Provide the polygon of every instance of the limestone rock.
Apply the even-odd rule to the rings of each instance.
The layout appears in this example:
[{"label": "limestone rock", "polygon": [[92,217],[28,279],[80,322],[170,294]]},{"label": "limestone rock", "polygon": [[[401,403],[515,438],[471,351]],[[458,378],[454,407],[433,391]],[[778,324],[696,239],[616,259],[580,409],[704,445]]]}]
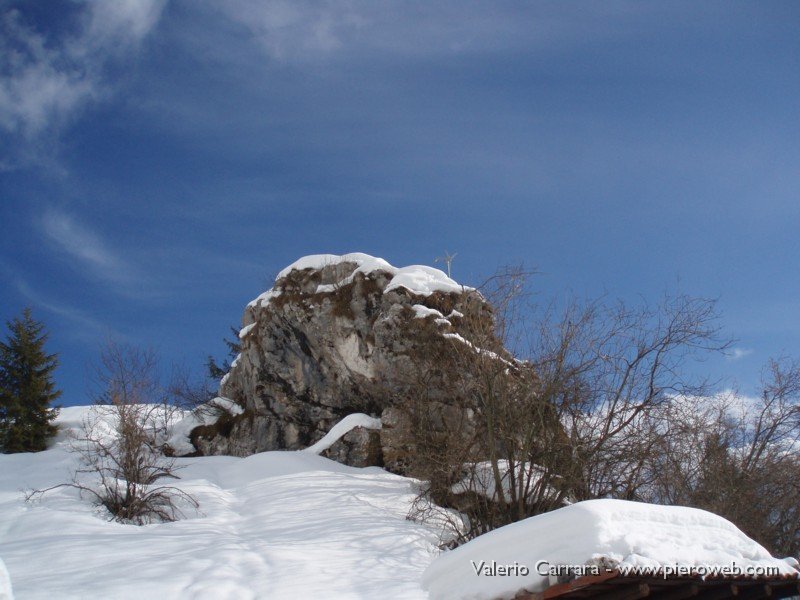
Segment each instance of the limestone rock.
[{"label": "limestone rock", "polygon": [[357,427],[346,434],[321,455],[336,461],[357,467],[378,466],[383,466],[383,455],[381,445],[381,437],[378,431]]},{"label": "limestone rock", "polygon": [[[303,258],[280,272],[273,287],[247,305],[240,334],[241,352],[220,384],[220,396],[231,399],[244,408],[244,413],[228,422],[193,431],[191,439],[200,453],[244,455],[267,450],[306,448],[324,436],[341,418],[356,412],[383,418],[384,428],[381,432],[359,429],[350,432],[325,452],[333,459],[358,466],[383,465],[397,471],[403,470],[403,454],[411,450],[404,445],[403,417],[393,406],[417,355],[429,350],[432,340],[442,343],[444,333],[468,337],[467,324],[474,319],[491,319],[491,308],[475,290],[460,285],[435,268],[420,266],[397,269],[385,261],[363,254],[351,254],[342,256],[320,255]],[[448,398],[436,398],[436,390],[432,390],[432,398],[446,403]]]}]

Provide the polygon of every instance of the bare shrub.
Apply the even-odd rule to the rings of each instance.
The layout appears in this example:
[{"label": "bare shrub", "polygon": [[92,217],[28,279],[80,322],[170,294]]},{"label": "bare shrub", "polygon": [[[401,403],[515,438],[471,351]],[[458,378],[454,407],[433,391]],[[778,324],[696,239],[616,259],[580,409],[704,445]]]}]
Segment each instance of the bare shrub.
[{"label": "bare shrub", "polygon": [[[524,304],[524,273],[513,270],[493,279],[482,291],[492,302],[495,312],[466,315],[461,325],[464,336],[444,333],[419,362],[401,403],[410,419],[417,456],[413,471],[431,482],[426,491],[433,502],[462,511],[470,524],[462,539],[562,506],[565,502],[601,497],[634,498],[651,482],[650,458],[655,450],[650,436],[658,432],[650,414],[674,394],[697,395],[704,391],[702,383],[688,381],[681,372],[688,359],[705,352],[723,349],[727,344],[719,338],[714,302],[679,296],[666,298],[660,306],[631,308],[621,303],[572,302],[562,309],[539,310]],[[444,399],[458,417],[443,423],[430,408]],[[515,348],[514,357],[505,348]]]},{"label": "bare shrub", "polygon": [[[765,369],[760,392],[754,399],[732,392],[710,396],[706,382],[684,376],[689,362],[729,346],[720,335],[713,301],[680,296],[666,296],[659,305],[632,308],[621,303],[572,301],[560,309],[530,307],[524,296],[524,273],[509,269],[480,291],[491,301],[492,309],[463,315],[457,335],[429,329],[425,352],[415,356],[399,391],[399,406],[408,420],[412,462],[407,471],[427,481],[410,516],[447,523],[452,536],[443,542],[452,546],[497,527],[561,506],[566,502],[605,497],[705,508],[730,520],[776,554],[795,555],[800,552],[800,364],[787,359],[771,360]],[[463,519],[453,516],[452,509],[459,511]]]},{"label": "bare shrub", "polygon": [[690,505],[717,513],[737,524],[743,531],[777,554],[794,556],[800,553],[800,416],[800,364],[786,359],[770,360],[764,372],[760,394],[752,399],[731,392],[700,400],[677,397],[663,411],[663,430],[651,469],[653,484],[641,497],[648,501]]},{"label": "bare shrub", "polygon": [[[166,391],[170,405],[183,410],[195,410],[205,405],[218,395],[219,378],[206,377],[195,375],[189,369],[176,364],[172,369],[171,376]],[[222,369],[214,363],[214,369]],[[208,361],[214,361],[210,356]],[[209,372],[213,368],[208,366]],[[226,365],[229,370],[230,365]]]},{"label": "bare shrub", "polygon": [[[198,503],[191,495],[176,487],[159,483],[165,479],[178,479],[175,458],[164,456],[163,448],[177,411],[170,403],[158,379],[156,355],[151,351],[144,351],[134,347],[109,344],[102,352],[97,371],[96,405],[84,421],[81,431],[72,437],[69,448],[81,458],[81,465],[76,471],[72,482],[54,487],[73,487],[109,510],[113,520],[141,524],[157,521],[173,521],[182,516],[179,504],[197,509]],[[38,497],[48,489],[30,493],[29,498]]]}]

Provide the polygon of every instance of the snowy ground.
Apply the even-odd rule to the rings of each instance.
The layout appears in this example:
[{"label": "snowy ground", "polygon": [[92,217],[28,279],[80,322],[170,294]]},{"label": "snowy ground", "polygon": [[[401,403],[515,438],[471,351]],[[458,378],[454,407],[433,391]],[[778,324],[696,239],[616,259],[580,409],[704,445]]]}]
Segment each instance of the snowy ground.
[{"label": "snowy ground", "polygon": [[[306,452],[269,452],[245,458],[213,457],[182,459],[179,486],[198,498],[201,514],[189,510],[185,521],[136,527],[107,521],[102,513],[70,489],[58,489],[36,504],[25,504],[22,490],[45,487],[67,481],[75,460],[62,439],[49,451],[33,454],[0,455],[0,557],[9,571],[15,600],[89,598],[231,599],[266,598],[427,598],[421,587],[421,575],[436,553],[437,535],[430,529],[405,519],[413,493],[410,480],[374,468],[356,470]],[[59,421],[66,427],[77,427],[86,408],[64,408]]]},{"label": "snowy ground", "polygon": [[[510,598],[520,589],[541,590],[553,581],[548,573],[539,571],[536,565],[602,565],[610,567],[660,569],[672,566],[769,567],[782,574],[796,574],[797,561],[777,560],[726,520],[701,510],[608,500],[582,502],[490,532],[451,552],[438,553],[438,531],[405,519],[414,496],[413,481],[376,468],[358,469],[344,466],[313,454],[353,425],[379,427],[381,422],[358,414],[345,419],[314,448],[298,452],[267,452],[245,458],[215,457],[181,459],[179,487],[199,500],[200,512],[188,507],[183,521],[137,527],[108,521],[107,514],[69,488],[59,488],[33,504],[24,502],[24,491],[44,488],[68,481],[76,466],[76,455],[69,452],[65,431],[79,427],[87,407],[64,408],[59,419],[62,432],[51,450],[39,453],[0,455],[0,600],[10,600],[9,576],[15,599],[196,599],[231,600],[299,598],[481,599]],[[496,576],[493,569],[526,567],[528,572]]]}]

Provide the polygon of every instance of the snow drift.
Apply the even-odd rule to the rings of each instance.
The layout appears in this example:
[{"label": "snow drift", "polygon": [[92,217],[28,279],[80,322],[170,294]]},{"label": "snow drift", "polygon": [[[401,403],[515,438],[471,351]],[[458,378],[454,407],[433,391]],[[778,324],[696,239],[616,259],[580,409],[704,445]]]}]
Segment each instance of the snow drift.
[{"label": "snow drift", "polygon": [[[521,589],[542,590],[551,580],[535,568],[541,560],[553,566],[593,564],[621,568],[659,568],[672,565],[704,566],[769,567],[783,574],[796,574],[796,563],[776,559],[726,520],[705,511],[612,500],[586,501],[499,529],[454,550],[439,554],[440,531],[434,524],[413,523],[405,518],[416,494],[416,481],[375,468],[352,468],[314,454],[354,427],[381,427],[379,420],[356,414],[340,423],[320,445],[302,451],[266,452],[243,458],[219,456],[179,459],[181,479],[173,483],[200,502],[200,512],[186,510],[187,519],[138,527],[110,521],[108,513],[67,487],[48,492],[40,502],[25,503],[23,490],[40,489],[70,480],[78,458],[68,451],[67,431],[77,429],[89,413],[89,407],[63,408],[58,420],[62,431],[51,449],[41,453],[0,455],[0,600],[11,600],[11,579],[17,600],[91,598],[236,599],[317,597],[321,598],[466,599],[510,598]],[[497,564],[528,567],[525,576],[491,576]]]},{"label": "snow drift", "polygon": [[[244,458],[224,456],[178,459],[180,479],[170,483],[193,495],[200,502],[200,510],[185,509],[186,520],[137,527],[109,521],[108,513],[80,497],[76,490],[63,488],[47,493],[41,501],[26,504],[23,490],[40,489],[68,481],[78,458],[67,451],[66,431],[79,427],[89,407],[64,407],[57,423],[64,429],[52,448],[41,453],[0,455],[0,553],[13,582],[16,600],[107,598],[118,600],[149,598],[172,599],[339,598],[383,597],[420,600],[427,597],[420,584],[421,573],[435,555],[439,537],[433,528],[405,520],[415,494],[414,481],[376,468],[351,468],[308,452],[267,452]],[[0,568],[0,590],[11,591]]]}]

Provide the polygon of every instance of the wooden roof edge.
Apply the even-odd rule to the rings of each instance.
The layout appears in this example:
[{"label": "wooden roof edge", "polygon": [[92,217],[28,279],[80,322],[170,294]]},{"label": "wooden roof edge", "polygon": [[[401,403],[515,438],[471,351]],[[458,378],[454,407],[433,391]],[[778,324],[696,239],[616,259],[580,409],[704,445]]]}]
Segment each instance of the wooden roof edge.
[{"label": "wooden roof edge", "polygon": [[609,580],[621,577],[621,573],[617,570],[608,570],[597,575],[588,575],[579,577],[568,582],[553,585],[547,588],[543,593],[542,600],[548,600],[551,598],[556,598],[560,595],[580,589],[603,583]]},{"label": "wooden roof edge", "polygon": [[[515,600],[553,600],[576,593],[588,598],[601,596],[610,589],[620,589],[624,586],[641,590],[641,594],[636,594],[636,597],[650,596],[649,588],[662,587],[685,586],[689,588],[702,588],[729,584],[736,587],[757,585],[774,586],[786,586],[795,583],[800,593],[800,573],[768,576],[749,576],[745,575],[705,577],[699,575],[691,576],[660,576],[655,572],[650,574],[624,575],[617,570],[610,570],[598,575],[582,576],[568,582],[553,585],[541,592],[530,592],[522,590],[515,596]],[[591,593],[588,588],[596,588],[598,596]]]}]

